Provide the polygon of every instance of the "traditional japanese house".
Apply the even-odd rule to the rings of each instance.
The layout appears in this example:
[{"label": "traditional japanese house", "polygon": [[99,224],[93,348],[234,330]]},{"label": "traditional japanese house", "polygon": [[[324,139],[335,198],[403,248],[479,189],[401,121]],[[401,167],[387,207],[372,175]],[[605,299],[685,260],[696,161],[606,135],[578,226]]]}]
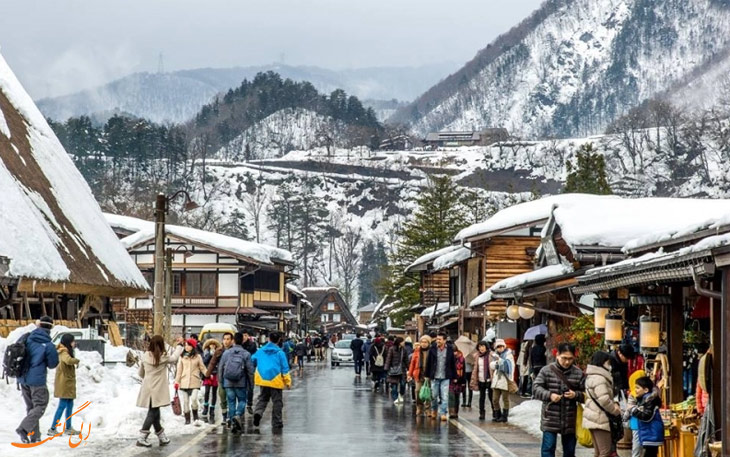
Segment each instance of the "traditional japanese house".
[{"label": "traditional japanese house", "polygon": [[355,331],[359,324],[348,307],[338,289],[334,287],[309,287],[302,290],[312,302],[313,308],[311,319],[311,325],[312,329],[319,329],[321,333],[325,334],[340,333],[351,333]]},{"label": "traditional japanese house", "polygon": [[289,321],[289,325],[288,332],[292,332],[300,336],[303,336],[307,334],[310,328],[310,315],[313,310],[313,307],[311,303],[303,292],[293,284],[286,284],[288,302],[294,306],[293,313],[295,315],[295,319]]},{"label": "traditional japanese house", "polygon": [[[292,256],[288,251],[211,232],[166,224],[165,248],[172,250],[172,326],[174,332],[197,333],[206,323],[227,322],[252,330],[267,331],[272,330],[287,331],[288,322],[297,317],[291,312],[297,308],[286,288],[286,281],[294,277]],[[106,214],[108,222],[122,238],[122,242],[151,285],[154,277],[155,249],[154,223],[134,218]],[[142,322],[150,326],[152,318],[152,297],[139,297],[128,299],[126,315],[129,322]]]},{"label": "traditional japanese house", "polygon": [[371,303],[371,304],[361,307],[357,309],[357,319],[360,325],[367,325],[371,320],[376,307],[378,303]]},{"label": "traditional japanese house", "polygon": [[132,260],[107,224],[88,186],[46,121],[0,55],[0,316],[0,335],[43,315],[48,315],[68,326],[102,326],[114,317],[108,296],[133,296],[149,293],[147,284]]}]

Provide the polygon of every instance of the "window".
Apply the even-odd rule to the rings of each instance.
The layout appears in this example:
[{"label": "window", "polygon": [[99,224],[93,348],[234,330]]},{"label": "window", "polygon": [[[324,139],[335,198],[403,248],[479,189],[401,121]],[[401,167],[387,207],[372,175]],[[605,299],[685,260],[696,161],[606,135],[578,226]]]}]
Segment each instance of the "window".
[{"label": "window", "polygon": [[254,293],[255,287],[254,274],[249,274],[242,277],[241,280],[241,291],[244,293]]},{"label": "window", "polygon": [[152,288],[154,287],[154,272],[152,271],[143,271],[142,274],[144,278],[148,285]]},{"label": "window", "polygon": [[341,315],[339,314],[333,314],[332,317],[333,322],[340,322],[341,320]]},{"label": "window", "polygon": [[186,273],[186,295],[190,296],[214,297],[216,293],[216,273]]},{"label": "window", "polygon": [[260,291],[279,292],[280,290],[280,273],[277,271],[260,270],[255,272],[255,289]]},{"label": "window", "polygon": [[173,273],[172,277],[173,287],[173,292],[172,290],[173,295],[181,295],[182,291],[182,274],[180,273]]},{"label": "window", "polygon": [[333,302],[329,302],[327,305],[327,310],[330,311],[334,311],[335,309],[335,303]]},{"label": "window", "polygon": [[328,315],[326,314],[322,314],[321,317],[321,322],[328,322]]}]

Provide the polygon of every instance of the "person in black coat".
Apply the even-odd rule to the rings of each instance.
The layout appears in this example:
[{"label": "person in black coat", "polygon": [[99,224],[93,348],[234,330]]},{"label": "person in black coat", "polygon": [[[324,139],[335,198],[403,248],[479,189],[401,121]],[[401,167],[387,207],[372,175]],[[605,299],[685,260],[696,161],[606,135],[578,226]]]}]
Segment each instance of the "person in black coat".
[{"label": "person in black coat", "polygon": [[447,335],[444,333],[438,333],[436,339],[436,347],[432,346],[429,350],[426,367],[426,377],[431,381],[432,398],[431,409],[432,407],[431,418],[437,418],[437,408],[443,422],[448,420],[448,397],[451,380],[456,381],[457,377],[455,358],[453,348],[446,344]]},{"label": "person in black coat", "polygon": [[385,378],[385,361],[387,353],[383,339],[377,336],[374,340],[370,350],[370,361],[374,391],[378,390],[379,387],[382,386]]},{"label": "person in black coat", "polygon": [[361,338],[361,334],[357,334],[357,337],[351,341],[350,346],[351,351],[352,349],[353,355],[355,373],[358,378],[361,376],[362,367],[364,358],[363,349],[364,342]]},{"label": "person in black coat", "polygon": [[634,359],[636,355],[635,351],[632,345],[624,343],[619,346],[616,350],[612,351],[610,355],[611,361],[614,392],[615,396],[621,393],[626,394],[629,388],[628,361]]},{"label": "person in black coat", "polygon": [[535,336],[534,344],[530,351],[530,359],[531,373],[534,379],[543,367],[547,365],[547,351],[545,345],[546,340],[545,335],[540,334]]}]

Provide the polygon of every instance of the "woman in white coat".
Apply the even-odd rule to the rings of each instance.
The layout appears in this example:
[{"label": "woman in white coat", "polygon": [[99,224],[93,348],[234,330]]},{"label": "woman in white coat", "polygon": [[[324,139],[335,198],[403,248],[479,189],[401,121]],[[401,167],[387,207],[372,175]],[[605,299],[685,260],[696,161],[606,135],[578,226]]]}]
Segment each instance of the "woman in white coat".
[{"label": "woman in white coat", "polygon": [[[493,409],[496,417],[491,420],[494,422],[508,422],[510,404],[509,395],[509,380],[513,379],[515,364],[514,357],[512,351],[506,347],[506,342],[502,339],[497,339],[494,344],[494,352],[491,353],[490,370],[492,373]],[[503,404],[500,407],[500,398]]]},{"label": "woman in white coat", "polygon": [[613,382],[611,371],[610,355],[606,352],[598,351],[593,357],[586,370],[585,393],[585,402],[582,426],[590,431],[593,440],[595,457],[607,457],[613,454],[613,444],[608,414],[615,415],[620,415],[621,411],[618,403],[613,400]]}]

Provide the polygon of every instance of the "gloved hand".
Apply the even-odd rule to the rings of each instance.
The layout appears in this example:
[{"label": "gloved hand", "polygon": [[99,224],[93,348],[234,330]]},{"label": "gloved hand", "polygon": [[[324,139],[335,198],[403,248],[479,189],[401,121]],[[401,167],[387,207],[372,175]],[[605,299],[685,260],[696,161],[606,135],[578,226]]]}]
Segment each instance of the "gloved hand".
[{"label": "gloved hand", "polygon": [[174,386],[175,390],[178,390],[179,388],[179,383],[175,383]]}]

